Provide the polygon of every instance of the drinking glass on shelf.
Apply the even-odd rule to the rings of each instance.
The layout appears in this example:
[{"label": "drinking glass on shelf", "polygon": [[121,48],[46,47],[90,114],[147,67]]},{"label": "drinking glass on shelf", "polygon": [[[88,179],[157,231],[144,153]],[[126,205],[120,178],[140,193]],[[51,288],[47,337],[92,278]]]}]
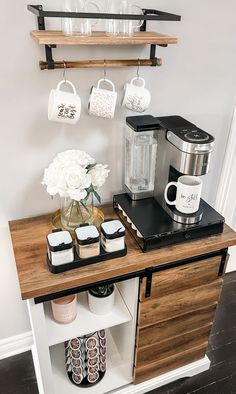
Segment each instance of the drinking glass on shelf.
[{"label": "drinking glass on shelf", "polygon": [[[92,28],[98,21],[92,22],[92,19],[80,18],[62,18],[62,30],[65,35],[91,36],[92,32]],[[65,0],[63,11],[70,12],[92,12],[91,9],[93,7],[95,8],[95,12],[100,12],[99,6],[94,2],[90,0]]]},{"label": "drinking glass on shelf", "polygon": [[[116,19],[107,19],[106,22],[106,34],[109,36],[115,36],[119,35],[119,30],[120,20]],[[106,13],[115,14],[120,14],[120,4],[118,0],[107,0],[105,10]]]},{"label": "drinking glass on shelf", "polygon": [[[139,28],[143,23],[143,21],[141,21],[137,24],[135,20],[111,19],[106,20],[106,34],[113,36],[123,36],[121,37],[131,36],[134,34],[134,30]],[[138,6],[133,4],[128,0],[123,0],[120,2],[117,0],[107,0],[106,13],[123,14],[133,14],[137,13],[142,15],[143,13],[142,9]]]},{"label": "drinking glass on shelf", "polygon": [[[142,26],[143,22],[141,19],[138,24],[136,20],[120,20],[119,29],[119,35],[124,37],[133,35],[135,30]],[[120,4],[120,13],[123,14],[137,14],[143,15],[143,13],[142,9],[138,6],[133,4],[128,0],[122,0]],[[137,12],[138,9],[138,13]]]}]

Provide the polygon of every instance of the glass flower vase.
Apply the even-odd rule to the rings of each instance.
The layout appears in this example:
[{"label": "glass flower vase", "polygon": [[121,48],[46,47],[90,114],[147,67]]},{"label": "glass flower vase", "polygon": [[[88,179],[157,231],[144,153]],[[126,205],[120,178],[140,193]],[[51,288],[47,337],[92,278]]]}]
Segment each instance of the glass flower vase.
[{"label": "glass flower vase", "polygon": [[91,224],[93,221],[93,196],[91,193],[86,203],[79,201],[74,200],[68,197],[64,198],[61,198],[61,222],[63,229],[69,230],[69,231],[73,230],[82,224],[86,223]]}]

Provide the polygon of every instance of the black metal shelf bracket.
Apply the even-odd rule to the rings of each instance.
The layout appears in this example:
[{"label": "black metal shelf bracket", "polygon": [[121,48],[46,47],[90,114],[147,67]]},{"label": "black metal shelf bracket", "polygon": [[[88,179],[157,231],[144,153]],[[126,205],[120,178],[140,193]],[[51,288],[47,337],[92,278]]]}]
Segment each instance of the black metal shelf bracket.
[{"label": "black metal shelf bracket", "polygon": [[[146,31],[147,23],[148,20],[157,21],[181,21],[181,16],[175,14],[167,13],[162,11],[150,9],[142,9],[144,15],[130,14],[121,14],[99,13],[75,12],[53,11],[44,11],[42,5],[28,5],[27,8],[28,10],[37,16],[38,26],[38,30],[45,30],[45,17],[53,18],[51,17],[68,18],[105,19],[140,20],[144,20],[143,24],[140,28],[140,31]],[[52,52],[52,48],[56,48],[56,45],[45,45],[45,51],[47,67],[50,70],[55,69],[55,64]],[[155,67],[160,64],[156,56],[156,44],[150,44],[150,54],[151,66]],[[162,47],[167,47],[167,44],[158,44]]]}]

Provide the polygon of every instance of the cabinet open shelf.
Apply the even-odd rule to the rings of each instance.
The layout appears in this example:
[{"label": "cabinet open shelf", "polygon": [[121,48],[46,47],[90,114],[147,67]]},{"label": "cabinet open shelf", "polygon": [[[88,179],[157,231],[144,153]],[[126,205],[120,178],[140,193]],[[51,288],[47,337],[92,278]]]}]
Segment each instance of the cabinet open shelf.
[{"label": "cabinet open shelf", "polygon": [[[109,329],[106,331],[107,337],[107,371],[103,378],[99,383],[84,390],[89,392],[91,394],[106,393],[128,384],[133,380],[130,371],[130,363],[128,358],[128,362],[122,358]],[[58,394],[64,394],[68,393],[73,394],[77,394],[79,390],[79,385],[78,387],[72,384],[67,375],[64,362],[65,357],[64,354],[64,348],[63,344],[59,344],[50,348],[50,352],[52,367],[52,374],[55,387],[55,392]]]},{"label": "cabinet open shelf", "polygon": [[78,295],[78,311],[76,319],[72,323],[64,325],[56,322],[53,318],[50,302],[44,304],[45,312],[45,322],[46,324],[48,345],[51,346],[72,338],[85,335],[89,333],[128,322],[132,320],[132,316],[129,311],[117,287],[115,285],[115,305],[110,313],[105,315],[96,315],[90,312],[87,300],[87,294],[84,292]]},{"label": "cabinet open shelf", "polygon": [[105,35],[107,34],[103,31],[97,31],[93,32],[91,36],[68,36],[64,35],[62,31],[42,30],[35,30],[31,32],[31,37],[35,40],[41,45],[148,45],[146,44],[155,45],[160,45],[177,44],[177,38],[173,36],[168,35],[155,32],[142,32],[144,31],[135,32],[133,36],[129,37],[123,37],[115,36],[113,37]]}]

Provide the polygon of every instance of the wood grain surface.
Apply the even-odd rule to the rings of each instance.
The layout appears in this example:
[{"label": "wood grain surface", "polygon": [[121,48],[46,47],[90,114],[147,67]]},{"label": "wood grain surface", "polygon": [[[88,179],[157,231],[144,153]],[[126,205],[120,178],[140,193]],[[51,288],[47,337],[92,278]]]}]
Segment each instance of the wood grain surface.
[{"label": "wood grain surface", "polygon": [[[178,292],[178,291],[188,289],[210,283],[218,278],[218,276],[222,255],[202,260],[201,261],[178,267],[165,271],[160,272],[153,274],[152,279],[152,283],[151,298],[158,298],[166,295]],[[144,302],[149,300],[150,298],[145,298],[146,282],[146,278],[143,278],[141,286],[141,300]]]},{"label": "wood grain surface", "polygon": [[135,32],[133,36],[129,37],[124,37],[114,36],[116,37],[107,36],[104,31],[97,31],[93,32],[91,36],[84,37],[80,36],[67,36],[62,33],[62,31],[44,30],[35,30],[31,32],[31,37],[35,40],[42,45],[46,44],[47,45],[99,45],[135,45],[158,44],[177,44],[177,38],[164,34],[153,32]]},{"label": "wood grain surface", "polygon": [[153,325],[161,321],[171,319],[178,316],[183,315],[202,308],[207,305],[215,304],[219,299],[222,283],[222,279],[218,279],[212,283],[179,292],[155,299],[151,299],[148,301],[139,304],[139,315],[138,319],[140,327],[145,327]]},{"label": "wood grain surface", "polygon": [[154,325],[149,327],[143,328],[138,327],[137,329],[136,346],[141,348],[143,347],[152,345],[156,343],[179,335],[179,333],[184,334],[188,332],[205,326],[213,322],[213,320],[217,304],[217,303],[214,304],[174,318],[172,319],[162,321]]},{"label": "wood grain surface", "polygon": [[[142,252],[134,239],[127,232],[126,239],[128,251],[127,256],[112,260],[72,270],[56,275],[49,272],[46,261],[46,236],[52,229],[51,219],[53,215],[35,217],[12,221],[9,223],[16,263],[22,299],[27,299],[45,295],[92,283],[125,274],[171,262],[211,252],[232,246],[236,244],[236,233],[226,225],[223,234],[177,245],[173,245],[146,253]],[[111,205],[101,207],[105,213],[105,217],[117,217]]]},{"label": "wood grain surface", "polygon": [[136,368],[134,370],[134,383],[137,384],[158,376],[180,367],[198,360],[204,357],[208,343],[207,341],[194,348],[192,348],[177,354],[175,354],[163,360],[160,360],[151,364],[146,365],[142,367]]},{"label": "wood grain surface", "polygon": [[164,340],[151,345],[146,346],[141,348],[137,348],[135,364],[137,368],[159,361],[183,352],[195,347],[201,346],[207,342],[211,329],[212,323],[207,325],[186,333],[184,334],[180,332],[177,336],[170,338],[168,337]]}]

